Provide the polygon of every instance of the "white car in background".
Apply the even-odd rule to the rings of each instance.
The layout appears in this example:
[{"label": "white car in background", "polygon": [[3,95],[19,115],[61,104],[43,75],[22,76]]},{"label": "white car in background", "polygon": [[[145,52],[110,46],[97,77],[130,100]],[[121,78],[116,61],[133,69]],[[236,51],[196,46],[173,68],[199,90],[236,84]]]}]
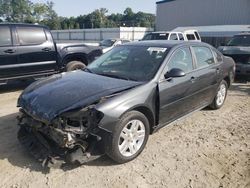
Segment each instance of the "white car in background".
[{"label": "white car in background", "polygon": [[187,30],[183,32],[169,31],[164,31],[152,32],[145,35],[142,40],[174,40],[191,41],[197,41],[201,42],[201,38],[197,30]]},{"label": "white car in background", "polygon": [[114,48],[115,46],[130,42],[131,42],[130,40],[126,39],[113,38],[111,39],[106,39],[100,42],[99,45],[100,46],[103,48],[102,50],[104,54],[105,53]]}]

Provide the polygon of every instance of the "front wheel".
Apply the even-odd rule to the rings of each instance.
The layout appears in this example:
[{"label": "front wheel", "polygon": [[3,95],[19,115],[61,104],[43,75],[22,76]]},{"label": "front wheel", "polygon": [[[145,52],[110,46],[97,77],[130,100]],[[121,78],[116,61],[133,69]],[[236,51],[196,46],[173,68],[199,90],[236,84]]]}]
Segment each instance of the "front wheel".
[{"label": "front wheel", "polygon": [[215,97],[211,105],[209,106],[213,109],[220,109],[223,105],[225,101],[227,95],[227,91],[228,87],[227,83],[224,79],[220,84],[217,90],[216,96]]},{"label": "front wheel", "polygon": [[111,138],[107,140],[106,151],[107,155],[113,159],[115,161],[119,163],[125,163],[134,159],[142,152],[147,142],[149,135],[149,123],[147,118],[141,113],[137,111],[132,111],[127,113],[121,118],[119,122],[116,126],[115,130],[112,134]]}]

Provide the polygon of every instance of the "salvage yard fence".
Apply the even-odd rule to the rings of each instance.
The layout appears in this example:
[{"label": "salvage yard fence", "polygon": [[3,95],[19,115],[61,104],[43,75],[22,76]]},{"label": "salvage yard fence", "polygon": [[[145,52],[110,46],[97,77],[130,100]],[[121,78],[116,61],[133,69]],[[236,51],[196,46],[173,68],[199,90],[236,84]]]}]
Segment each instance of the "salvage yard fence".
[{"label": "salvage yard fence", "polygon": [[120,27],[118,28],[108,28],[88,29],[82,29],[62,30],[54,30],[53,29],[52,34],[55,40],[60,41],[64,40],[65,42],[66,40],[73,41],[73,40],[80,41],[100,41],[104,39],[113,38],[118,38],[132,40],[138,40],[142,38],[145,34],[154,30],[153,28],[137,27]]},{"label": "salvage yard fence", "polygon": [[[118,28],[107,28],[87,29],[83,29],[61,30],[52,30],[52,34],[55,40],[59,42],[83,42],[87,44],[96,45],[103,39],[114,38],[126,39],[134,41],[134,40],[138,40],[142,39],[145,34],[154,31],[154,28],[136,27],[120,27]],[[237,34],[241,31],[247,31],[248,28],[250,32],[250,25],[246,26],[239,26],[235,27],[231,26],[212,26],[192,27],[191,29],[195,29],[199,31],[203,42],[209,43],[215,47],[217,47],[228,42],[233,36],[233,35]],[[187,30],[191,27],[183,27],[182,30]]]}]

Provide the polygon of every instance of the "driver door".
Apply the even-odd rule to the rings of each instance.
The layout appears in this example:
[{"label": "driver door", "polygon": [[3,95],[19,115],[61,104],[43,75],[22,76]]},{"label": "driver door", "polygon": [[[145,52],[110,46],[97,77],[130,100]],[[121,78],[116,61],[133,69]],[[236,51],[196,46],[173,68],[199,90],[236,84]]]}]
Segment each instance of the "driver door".
[{"label": "driver door", "polygon": [[[163,72],[162,78],[158,85],[159,89],[160,107],[159,120],[160,125],[164,125],[171,122],[188,113],[194,108],[193,104],[193,100],[195,100],[192,89],[194,83],[194,64],[192,55],[189,47],[181,47],[176,50],[172,55]],[[173,78],[165,79],[163,75],[173,68],[178,68],[184,71],[186,75],[182,77]]]}]

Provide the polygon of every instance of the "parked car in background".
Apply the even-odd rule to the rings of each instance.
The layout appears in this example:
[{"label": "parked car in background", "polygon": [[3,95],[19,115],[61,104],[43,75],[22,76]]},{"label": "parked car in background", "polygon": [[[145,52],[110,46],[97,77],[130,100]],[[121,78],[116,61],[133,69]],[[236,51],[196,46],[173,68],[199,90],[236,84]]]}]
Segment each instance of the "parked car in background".
[{"label": "parked car in background", "polygon": [[131,42],[131,41],[127,39],[123,39],[114,38],[110,39],[106,39],[100,42],[99,46],[101,46],[103,50],[103,53],[105,53],[114,48],[115,46],[123,44],[130,42]]},{"label": "parked car in background", "polygon": [[50,31],[47,27],[37,25],[25,24],[0,24],[0,81],[4,82],[8,80],[13,79],[32,77],[54,74],[63,71],[70,71],[83,68],[103,53],[100,47],[89,46],[81,44],[56,44],[54,41]]},{"label": "parked car in background", "polygon": [[20,129],[18,135],[20,141],[34,156],[45,164],[54,163],[58,160],[83,163],[88,161],[97,155],[105,153],[115,161],[119,163],[124,163],[134,159],[141,153],[147,142],[149,135],[164,126],[190,113],[208,106],[215,110],[221,108],[226,98],[228,87],[232,84],[234,73],[234,62],[232,58],[224,56],[213,47],[205,43],[173,41],[143,41],[127,43],[114,48],[90,64],[86,69],[53,76],[45,80],[39,81],[34,83],[24,90],[18,100],[18,106],[20,110],[19,123]]},{"label": "parked car in background", "polygon": [[197,41],[201,42],[201,38],[198,32],[199,31],[193,30],[187,30],[183,32],[167,31],[152,32],[145,35],[142,40],[173,40],[190,41]]},{"label": "parked car in background", "polygon": [[236,35],[225,45],[219,47],[218,50],[226,56],[229,56],[233,58],[236,64],[236,75],[243,76],[247,76],[245,77],[250,78],[250,34],[249,32],[247,33],[241,33]]}]

